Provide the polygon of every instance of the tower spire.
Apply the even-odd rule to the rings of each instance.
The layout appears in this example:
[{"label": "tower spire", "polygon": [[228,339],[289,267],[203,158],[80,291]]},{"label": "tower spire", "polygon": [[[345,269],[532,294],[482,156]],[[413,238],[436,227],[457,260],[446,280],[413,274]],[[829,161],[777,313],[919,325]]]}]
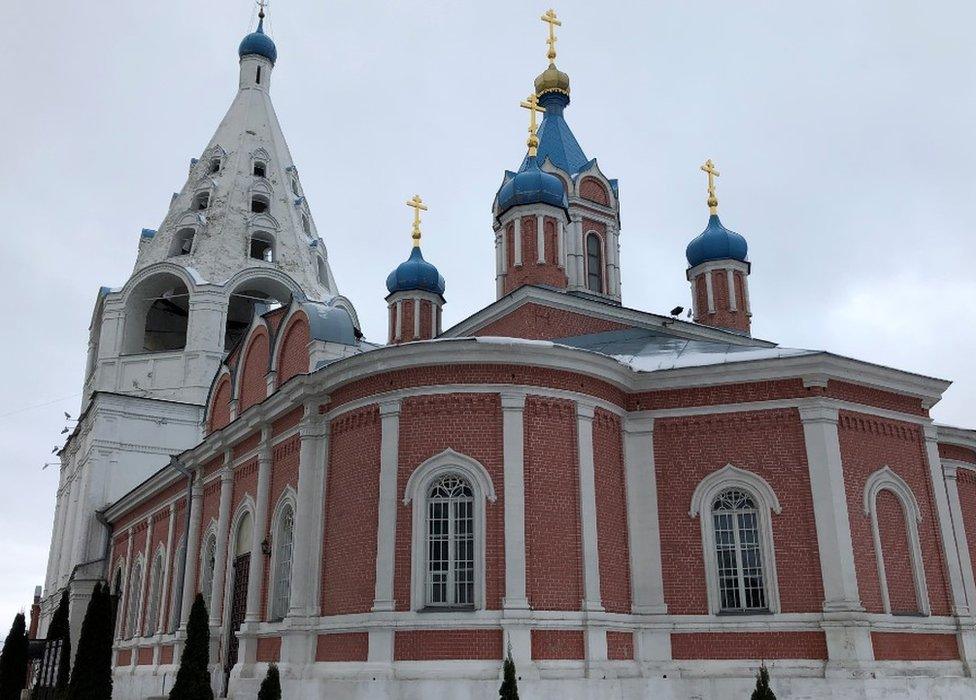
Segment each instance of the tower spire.
[{"label": "tower spire", "polygon": [[527,141],[528,151],[528,157],[536,157],[539,143],[537,132],[537,114],[546,112],[545,108],[539,105],[538,97],[534,92],[525,100],[520,103],[520,107],[530,110],[530,123],[528,128],[529,134]]},{"label": "tower spire", "polygon": [[709,159],[699,168],[707,174],[708,182],[708,196],[707,203],[711,215],[717,215],[718,202],[715,187],[715,178],[721,175],[716,169],[713,160]]},{"label": "tower spire", "polygon": [[412,229],[412,237],[414,247],[419,247],[421,239],[421,216],[420,211],[428,211],[428,206],[424,203],[419,195],[414,195],[414,197],[407,201],[406,205],[414,209],[414,217]]}]

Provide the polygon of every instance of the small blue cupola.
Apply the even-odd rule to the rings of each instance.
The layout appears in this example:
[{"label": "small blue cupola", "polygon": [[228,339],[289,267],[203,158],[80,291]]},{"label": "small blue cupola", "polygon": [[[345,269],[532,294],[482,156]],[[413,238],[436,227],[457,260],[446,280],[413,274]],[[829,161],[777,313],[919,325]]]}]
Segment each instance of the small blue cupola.
[{"label": "small blue cupola", "polygon": [[686,249],[686,257],[690,267],[695,267],[705,262],[720,260],[734,260],[742,262],[747,261],[748,245],[743,236],[724,227],[717,214],[711,214],[706,229],[689,243]]},{"label": "small blue cupola", "polygon": [[419,246],[415,246],[407,260],[402,263],[393,271],[389,275],[386,281],[386,285],[390,294],[409,291],[426,291],[443,296],[446,286],[445,280],[434,265],[425,260]]},{"label": "small blue cupola", "polygon": [[527,157],[518,173],[514,174],[507,172],[505,181],[497,194],[499,215],[515,206],[537,204],[547,204],[565,209],[568,205],[565,188],[561,179],[553,174],[542,171],[539,166],[537,156],[533,154]]},{"label": "small blue cupola", "polygon": [[264,13],[263,8],[259,13],[259,23],[256,31],[251,33],[244,37],[239,46],[239,57],[243,58],[248,55],[259,55],[269,60],[273,66],[277,58],[277,50],[274,42],[263,30]]}]

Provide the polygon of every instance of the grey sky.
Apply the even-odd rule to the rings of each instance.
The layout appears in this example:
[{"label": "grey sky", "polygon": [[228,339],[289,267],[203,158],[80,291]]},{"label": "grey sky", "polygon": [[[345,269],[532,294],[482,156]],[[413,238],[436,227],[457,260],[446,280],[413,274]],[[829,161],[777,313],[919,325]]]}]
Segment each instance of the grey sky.
[{"label": "grey sky", "polygon": [[[689,303],[683,248],[706,225],[705,181],[697,166],[711,156],[723,174],[717,185],[723,222],[749,240],[754,334],[785,345],[818,348],[956,381],[934,414],[942,422],[976,426],[976,318],[972,203],[976,197],[976,96],[971,34],[976,8],[972,2],[821,1],[600,3],[562,0],[558,66],[571,75],[573,100],[565,115],[587,155],[620,181],[624,304],[660,312]],[[247,0],[11,3],[0,26],[4,58],[0,208],[4,221],[1,267],[8,303],[0,394],[0,552],[0,628],[44,580],[58,470],[39,470],[60,438],[61,411],[77,412],[90,316],[98,287],[122,285],[131,270],[141,227],[155,228],[231,101],[237,85],[237,43],[253,24],[254,8]],[[281,1],[272,6],[270,29],[280,52],[271,92],[341,291],[354,302],[369,339],[385,339],[384,276],[409,253],[410,214],[403,201],[417,192],[431,205],[424,224],[424,252],[447,279],[445,325],[452,325],[494,299],[494,261],[490,206],[504,169],[517,167],[524,153],[526,113],[517,107],[545,65],[545,27],[537,18],[549,5],[510,0],[490,2]]]}]

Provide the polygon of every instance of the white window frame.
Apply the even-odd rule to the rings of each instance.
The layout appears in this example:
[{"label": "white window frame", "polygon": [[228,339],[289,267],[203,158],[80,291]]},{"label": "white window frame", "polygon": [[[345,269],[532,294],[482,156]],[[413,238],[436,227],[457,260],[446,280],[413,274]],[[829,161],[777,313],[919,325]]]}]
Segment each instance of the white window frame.
[{"label": "white window frame", "polygon": [[[273,622],[280,621],[287,616],[290,603],[290,591],[295,559],[294,540],[294,530],[297,513],[296,507],[297,497],[293,488],[290,486],[285,489],[276,506],[272,520],[271,535],[272,554],[269,569],[269,582],[267,593],[266,609],[268,613],[268,619]],[[288,574],[287,584],[288,590],[285,594],[285,607],[283,612],[276,610],[275,603],[280,594],[277,572],[280,557],[281,533],[282,522],[286,509],[290,509],[292,517],[291,569]]]},{"label": "white window frame", "polygon": [[[403,505],[413,504],[412,522],[411,577],[411,609],[415,611],[426,608],[427,548],[426,544],[428,500],[429,489],[440,478],[449,474],[455,474],[465,479],[471,487],[474,498],[473,518],[474,524],[474,610],[485,609],[486,502],[495,503],[496,495],[489,473],[481,463],[474,459],[449,448],[420,464],[410,476],[405,487]],[[449,606],[444,611],[453,611]]]},{"label": "white window frame", "polygon": [[149,585],[147,589],[148,596],[146,617],[144,625],[144,636],[152,636],[160,633],[160,622],[162,601],[164,585],[163,578],[167,553],[164,545],[160,544],[157,548],[150,571]]},{"label": "white window frame", "polygon": [[[780,612],[780,604],[772,522],[772,513],[780,514],[782,509],[776,494],[767,481],[757,474],[727,464],[726,466],[706,476],[697,486],[692,496],[689,517],[700,519],[704,563],[708,596],[709,613],[714,615],[743,614],[769,615]],[[712,507],[715,498],[721,493],[730,489],[736,489],[746,492],[753,500],[756,507],[765,592],[767,606],[766,610],[755,610],[730,611],[722,608],[720,592]]]},{"label": "white window frame", "polygon": [[908,484],[896,473],[886,465],[870,475],[865,483],[863,506],[864,514],[871,519],[872,533],[882,601],[885,614],[892,614],[877,514],[877,498],[881,491],[887,490],[893,493],[900,503],[904,515],[908,539],[910,559],[919,613],[926,616],[931,614],[918,528],[918,524],[922,521],[921,511],[913,492]]},{"label": "white window frame", "polygon": [[[203,595],[209,617],[212,607],[213,591],[215,583],[214,578],[216,567],[217,529],[216,522],[212,520],[202,539],[202,545],[199,553],[198,576],[198,589]],[[212,541],[214,552],[214,564],[208,567],[208,549]],[[209,579],[209,584],[205,585]],[[209,587],[209,591],[205,590]]]},{"label": "white window frame", "polygon": [[[137,628],[139,621],[139,615],[142,605],[142,580],[145,573],[145,562],[142,555],[137,555],[127,580],[125,630],[124,637],[130,640],[140,635]],[[134,577],[138,572],[138,580]],[[134,607],[133,602],[137,603]]]}]

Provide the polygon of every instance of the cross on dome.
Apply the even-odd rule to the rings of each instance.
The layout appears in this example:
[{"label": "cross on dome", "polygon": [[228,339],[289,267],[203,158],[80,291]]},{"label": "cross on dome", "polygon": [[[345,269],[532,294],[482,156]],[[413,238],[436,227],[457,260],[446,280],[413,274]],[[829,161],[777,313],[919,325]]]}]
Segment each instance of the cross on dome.
[{"label": "cross on dome", "polygon": [[424,203],[419,195],[414,195],[414,197],[407,201],[406,205],[414,209],[414,217],[412,231],[412,236],[414,247],[420,247],[421,231],[420,227],[421,221],[421,216],[420,211],[428,211],[428,206]]},{"label": "cross on dome", "polygon": [[708,159],[699,169],[707,174],[708,182],[708,197],[707,204],[712,215],[717,213],[718,202],[715,189],[715,178],[721,175],[716,169],[712,160]]},{"label": "cross on dome", "polygon": [[520,107],[530,110],[530,124],[528,128],[529,136],[527,140],[528,152],[528,156],[536,156],[539,143],[537,132],[537,114],[546,112],[545,108],[539,105],[538,97],[534,92],[525,100],[520,103]]},{"label": "cross on dome", "polygon": [[556,57],[556,51],[555,46],[557,39],[555,32],[555,26],[562,26],[562,22],[557,18],[555,10],[551,8],[541,16],[541,20],[549,25],[548,30],[549,35],[547,40],[548,48],[547,57],[552,64]]}]

